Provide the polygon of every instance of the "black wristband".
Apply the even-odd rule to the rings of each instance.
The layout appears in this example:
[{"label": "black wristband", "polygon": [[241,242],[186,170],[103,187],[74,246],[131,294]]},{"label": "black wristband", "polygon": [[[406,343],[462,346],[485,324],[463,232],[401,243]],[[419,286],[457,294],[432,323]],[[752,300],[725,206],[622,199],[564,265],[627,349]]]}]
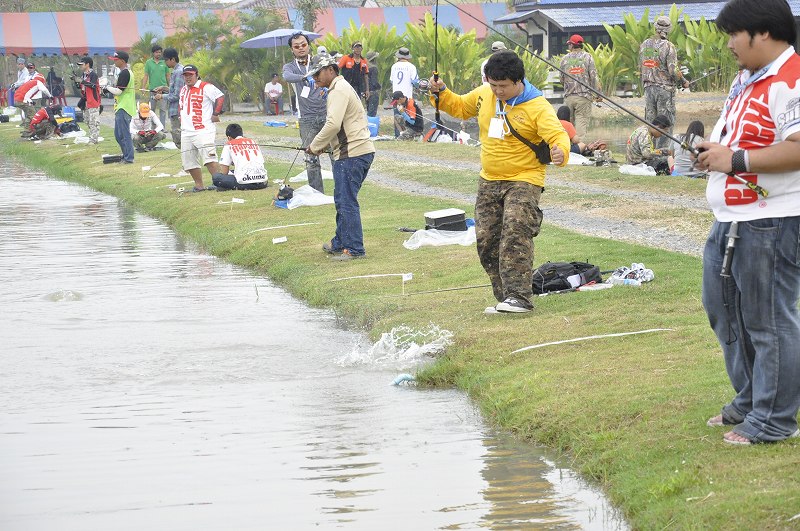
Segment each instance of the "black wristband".
[{"label": "black wristband", "polygon": [[744,150],[741,149],[733,152],[731,160],[732,172],[735,173],[745,173],[748,171],[746,161],[745,154]]}]

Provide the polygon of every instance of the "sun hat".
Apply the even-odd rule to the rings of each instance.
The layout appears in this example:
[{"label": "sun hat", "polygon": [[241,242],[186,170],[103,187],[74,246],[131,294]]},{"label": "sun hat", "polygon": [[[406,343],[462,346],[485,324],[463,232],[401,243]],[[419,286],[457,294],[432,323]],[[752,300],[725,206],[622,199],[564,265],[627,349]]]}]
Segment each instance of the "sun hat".
[{"label": "sun hat", "polygon": [[507,48],[504,42],[500,41],[496,41],[492,43],[491,48],[492,51],[504,50],[508,49]]},{"label": "sun hat", "polygon": [[395,57],[398,59],[409,59],[412,57],[411,53],[409,49],[405,47],[402,47],[396,52]]}]

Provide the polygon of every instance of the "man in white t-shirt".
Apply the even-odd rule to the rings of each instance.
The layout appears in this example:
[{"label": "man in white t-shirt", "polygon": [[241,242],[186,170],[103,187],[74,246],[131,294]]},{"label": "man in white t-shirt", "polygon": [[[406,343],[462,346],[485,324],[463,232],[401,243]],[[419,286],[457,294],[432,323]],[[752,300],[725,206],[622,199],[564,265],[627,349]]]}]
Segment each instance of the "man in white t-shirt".
[{"label": "man in white t-shirt", "polygon": [[[245,190],[262,189],[268,186],[268,178],[267,171],[264,166],[264,158],[260,148],[256,141],[244,137],[242,128],[239,124],[233,123],[226,127],[226,134],[228,141],[223,148],[219,163],[219,173],[213,174],[213,183],[218,191],[235,190]],[[235,167],[234,172],[230,173],[231,166]]]},{"label": "man in white t-shirt", "polygon": [[181,121],[181,151],[183,167],[192,177],[195,183],[193,191],[198,192],[206,190],[203,184],[201,167],[205,165],[211,175],[218,173],[215,143],[216,127],[215,123],[220,121],[219,116],[222,112],[224,101],[224,94],[212,84],[200,80],[198,68],[193,65],[186,65],[183,70],[183,74],[186,84],[181,90],[179,100],[179,106]]},{"label": "man in white t-shirt", "polygon": [[[411,57],[411,53],[409,49],[405,47],[401,47],[395,54],[397,60],[392,66],[390,72],[390,76],[392,84],[392,93],[399,91],[403,93],[406,98],[413,99],[413,86],[419,82],[416,66],[410,62]],[[400,132],[395,126],[395,138],[399,137]],[[399,114],[397,108],[393,110],[395,117]]]},{"label": "man in white t-shirt", "polygon": [[274,115],[283,114],[283,97],[282,99],[283,88],[281,84],[277,73],[272,74],[271,82],[266,83],[264,88],[265,102],[265,107],[268,115]]},{"label": "man in white t-shirt", "polygon": [[397,61],[391,66],[391,72],[392,92],[401,91],[408,98],[413,98],[413,85],[418,82],[418,76],[416,66],[410,62],[411,57],[411,53],[409,49],[405,47],[401,47],[395,54]]}]

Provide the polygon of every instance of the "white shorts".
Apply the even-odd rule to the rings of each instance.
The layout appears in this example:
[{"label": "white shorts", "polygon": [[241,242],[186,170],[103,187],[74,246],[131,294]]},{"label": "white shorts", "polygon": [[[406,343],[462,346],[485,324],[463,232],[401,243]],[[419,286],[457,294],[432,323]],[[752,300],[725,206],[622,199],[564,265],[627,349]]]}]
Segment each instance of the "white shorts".
[{"label": "white shorts", "polygon": [[181,139],[181,154],[183,169],[186,171],[199,168],[211,162],[216,162],[218,160],[215,143],[215,132],[209,132],[205,133],[187,135],[182,134]]}]

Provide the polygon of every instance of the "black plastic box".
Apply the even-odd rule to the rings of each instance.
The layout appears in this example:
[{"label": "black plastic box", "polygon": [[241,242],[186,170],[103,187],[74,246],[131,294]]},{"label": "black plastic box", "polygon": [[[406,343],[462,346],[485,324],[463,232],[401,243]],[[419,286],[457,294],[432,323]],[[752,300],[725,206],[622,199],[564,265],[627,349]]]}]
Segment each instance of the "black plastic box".
[{"label": "black plastic box", "polygon": [[449,208],[425,213],[425,228],[449,231],[466,231],[467,227],[464,211],[456,208]]}]

